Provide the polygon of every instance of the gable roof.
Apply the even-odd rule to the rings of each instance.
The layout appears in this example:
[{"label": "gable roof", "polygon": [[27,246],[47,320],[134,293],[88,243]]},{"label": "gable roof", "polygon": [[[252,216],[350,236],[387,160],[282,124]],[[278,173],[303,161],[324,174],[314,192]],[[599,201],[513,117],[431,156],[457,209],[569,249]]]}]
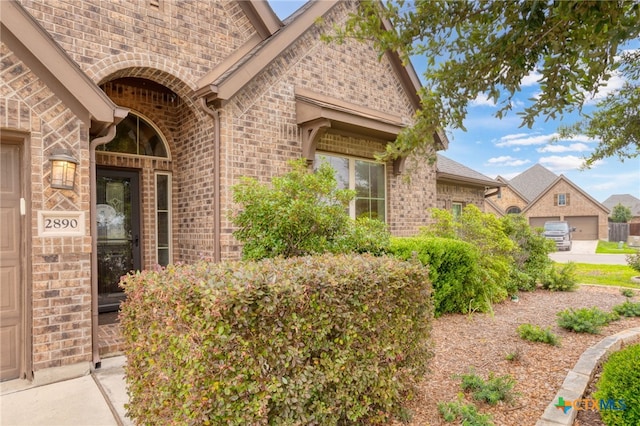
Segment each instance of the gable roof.
[{"label": "gable roof", "polygon": [[[203,77],[198,83],[197,96],[204,97],[208,100],[227,100],[232,97],[255,77],[284,51],[317,23],[318,19],[326,14],[338,4],[340,0],[312,0],[304,5],[290,16],[282,23],[282,27],[251,48],[229,59]],[[386,54],[404,89],[416,110],[420,108],[420,98],[418,94],[421,87],[419,77],[410,63],[405,64],[397,52],[388,51]],[[261,9],[255,8],[251,13],[257,14],[270,12],[274,12],[268,7]],[[444,143],[443,147],[447,146],[446,136],[437,135]],[[390,27],[390,22],[383,22],[384,27]],[[251,3],[261,3],[257,0]]]},{"label": "gable roof", "polygon": [[97,135],[104,131],[110,124],[120,122],[128,113],[129,109],[118,107],[80,68],[53,39],[45,29],[16,1],[1,1],[2,12],[0,16],[0,34],[3,43],[7,45],[21,61],[25,63],[74,113],[89,126],[92,135]]},{"label": "gable roof", "polygon": [[497,180],[488,177],[472,169],[446,157],[444,155],[437,153],[436,175],[436,179],[439,180],[461,182],[475,185],[493,188],[505,186],[505,184]]},{"label": "gable roof", "polygon": [[535,199],[549,187],[558,177],[558,176],[538,163],[534,165],[509,181],[508,182],[510,186],[514,189],[529,203]]},{"label": "gable roof", "polygon": [[633,216],[640,216],[640,199],[637,198],[629,194],[615,194],[607,198],[602,204],[611,210],[617,205],[621,204],[626,207],[630,208],[631,212]]},{"label": "gable roof", "polygon": [[559,183],[563,181],[569,185],[577,192],[581,194],[608,215],[609,209],[600,203],[579,187],[569,179],[564,176],[565,175],[560,175],[550,184],[533,199],[528,204],[522,211],[524,213],[537,203],[538,200],[548,193]]}]

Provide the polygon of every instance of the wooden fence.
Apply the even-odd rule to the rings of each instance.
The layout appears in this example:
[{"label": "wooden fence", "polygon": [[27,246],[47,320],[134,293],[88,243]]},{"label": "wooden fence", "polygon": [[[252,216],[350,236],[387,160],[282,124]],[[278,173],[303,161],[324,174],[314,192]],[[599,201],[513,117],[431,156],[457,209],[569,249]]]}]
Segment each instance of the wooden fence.
[{"label": "wooden fence", "polygon": [[609,222],[609,241],[613,242],[617,242],[622,241],[626,242],[630,233],[630,227],[628,223],[619,223]]}]

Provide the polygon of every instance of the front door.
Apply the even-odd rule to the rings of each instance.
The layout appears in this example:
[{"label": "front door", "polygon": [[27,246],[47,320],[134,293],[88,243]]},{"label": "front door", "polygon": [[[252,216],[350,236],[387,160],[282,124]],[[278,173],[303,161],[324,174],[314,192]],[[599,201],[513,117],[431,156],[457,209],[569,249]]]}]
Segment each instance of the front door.
[{"label": "front door", "polygon": [[21,244],[22,239],[20,210],[21,198],[21,145],[0,144],[0,318],[0,380],[14,379],[20,377],[21,362],[23,354],[23,292]]},{"label": "front door", "polygon": [[119,285],[120,278],[128,272],[141,269],[140,228],[139,175],[137,171],[128,171],[97,168],[97,197],[96,216],[98,233],[97,238],[98,273],[98,298],[99,312],[109,312],[118,310],[120,303],[124,298],[124,294]]}]

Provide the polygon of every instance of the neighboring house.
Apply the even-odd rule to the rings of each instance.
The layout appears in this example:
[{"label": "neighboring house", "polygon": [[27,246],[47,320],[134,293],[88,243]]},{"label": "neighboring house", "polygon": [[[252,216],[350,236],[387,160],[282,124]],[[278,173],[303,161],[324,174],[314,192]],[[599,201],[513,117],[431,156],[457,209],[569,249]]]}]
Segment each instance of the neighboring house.
[{"label": "neighboring house", "polygon": [[[123,296],[117,282],[128,271],[208,258],[216,260],[238,258],[240,250],[228,213],[233,209],[232,188],[244,175],[266,181],[287,171],[287,161],[304,157],[312,164],[318,155],[327,156],[352,188],[358,171],[358,195],[351,208],[351,215],[371,215],[385,220],[394,235],[412,235],[427,221],[426,210],[436,205],[436,165],[423,164],[414,171],[410,180],[402,179],[403,159],[385,164],[374,161],[374,153],[382,151],[412,120],[421,103],[417,94],[420,84],[414,69],[392,51],[380,57],[372,46],[351,41],[333,45],[320,40],[320,35],[345,19],[357,3],[314,0],[281,23],[266,1],[201,1],[137,0],[122,2],[95,0],[57,2],[28,0],[0,2],[2,69],[0,111],[2,162],[1,222],[3,299],[1,310],[2,380],[75,374],[100,365],[99,313],[117,309]],[[434,135],[443,150],[448,143],[443,135]],[[58,182],[58,171],[67,173]]]},{"label": "neighboring house", "polygon": [[491,201],[491,207],[496,214],[501,215],[512,213],[520,213],[527,217],[531,226],[542,227],[546,221],[559,220],[568,221],[571,227],[575,227],[572,237],[578,240],[608,240],[608,218],[609,210],[563,175],[558,176],[538,163],[511,180],[507,180],[499,176],[495,179],[506,184],[498,197],[494,197]]},{"label": "neighboring house", "polygon": [[499,193],[499,189],[506,184],[490,178],[478,172],[448,158],[441,154],[437,154],[437,170],[436,174],[437,186],[437,200],[436,207],[443,209],[452,211],[455,216],[459,215],[464,207],[469,204],[474,204],[482,211],[486,211],[485,200],[490,197],[495,196]]},{"label": "neighboring house", "polygon": [[606,207],[613,213],[613,210],[616,205],[620,204],[630,209],[631,210],[632,218],[628,223],[640,223],[640,199],[637,198],[629,194],[615,194],[617,195],[612,195],[605,200],[602,204]]}]

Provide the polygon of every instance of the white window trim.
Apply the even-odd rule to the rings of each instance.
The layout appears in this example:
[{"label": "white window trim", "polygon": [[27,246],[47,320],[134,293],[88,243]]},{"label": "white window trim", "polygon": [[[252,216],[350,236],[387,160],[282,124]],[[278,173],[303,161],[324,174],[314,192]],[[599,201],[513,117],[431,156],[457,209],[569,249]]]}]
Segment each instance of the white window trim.
[{"label": "white window trim", "polygon": [[173,263],[172,232],[173,227],[172,220],[172,176],[171,172],[157,171],[154,174],[155,209],[154,207],[155,215],[155,239],[156,243],[155,250],[155,256],[156,264],[159,264],[159,250],[160,248],[158,244],[158,212],[159,214],[158,205],[158,176],[161,175],[167,176],[167,208],[168,244],[168,264]]},{"label": "white window trim", "polygon": [[[388,196],[387,167],[386,163],[377,162],[377,161],[365,158],[324,151],[316,151],[316,157],[323,156],[323,155],[348,159],[349,161],[349,190],[355,190],[355,161],[361,161],[375,164],[383,166],[384,184],[385,193],[384,200],[384,211],[385,223],[387,223],[388,213]],[[350,201],[348,209],[349,209],[349,216],[354,220],[356,216],[356,196],[354,199]]]},{"label": "white window trim", "polygon": [[[566,193],[559,193],[558,196],[558,206],[566,206]],[[562,203],[561,200],[561,196],[562,198]]]}]

